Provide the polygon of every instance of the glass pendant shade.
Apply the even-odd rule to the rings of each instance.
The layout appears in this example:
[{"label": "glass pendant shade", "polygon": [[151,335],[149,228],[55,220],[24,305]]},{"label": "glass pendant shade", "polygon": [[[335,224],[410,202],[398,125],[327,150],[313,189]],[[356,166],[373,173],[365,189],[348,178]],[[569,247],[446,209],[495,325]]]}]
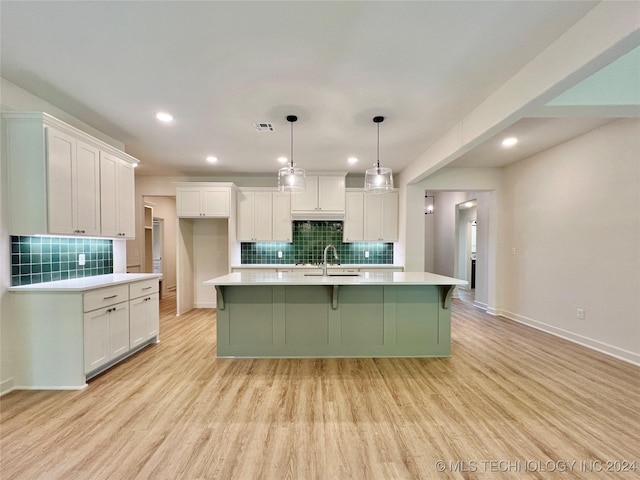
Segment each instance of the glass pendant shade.
[{"label": "glass pendant shade", "polygon": [[383,193],[391,191],[394,188],[392,171],[390,168],[380,167],[374,164],[374,167],[366,170],[365,175],[364,188],[366,192],[377,193]]},{"label": "glass pendant shade", "polygon": [[380,116],[373,117],[373,122],[377,124],[377,162],[373,168],[368,169],[365,173],[364,188],[365,192],[374,193],[384,193],[394,190],[392,169],[380,166],[380,157],[379,153],[380,149],[380,123],[384,121],[384,117]]},{"label": "glass pendant shade", "polygon": [[279,169],[278,176],[278,191],[302,191],[306,190],[306,185],[305,170],[298,168],[292,164],[290,165]]},{"label": "glass pendant shade", "polygon": [[291,151],[290,162],[288,166],[280,168],[278,172],[278,190],[282,192],[288,191],[293,192],[303,191],[306,190],[306,181],[304,169],[295,167],[293,159],[293,123],[297,121],[297,116],[293,115],[290,115],[285,118],[291,125]]}]

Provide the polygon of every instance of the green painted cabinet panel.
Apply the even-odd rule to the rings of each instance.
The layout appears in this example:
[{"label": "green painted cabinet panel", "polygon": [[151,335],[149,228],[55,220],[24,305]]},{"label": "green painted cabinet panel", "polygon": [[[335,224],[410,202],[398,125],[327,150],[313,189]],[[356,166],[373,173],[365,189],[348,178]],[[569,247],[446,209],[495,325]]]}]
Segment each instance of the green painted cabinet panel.
[{"label": "green painted cabinet panel", "polygon": [[304,346],[311,345],[328,345],[328,319],[330,306],[329,287],[299,286],[287,286],[285,292],[285,344]]},{"label": "green painted cabinet panel", "polygon": [[234,320],[229,322],[229,345],[273,345],[273,339],[272,290],[268,288],[248,286],[243,288],[231,288],[224,292],[229,317]]},{"label": "green painted cabinet panel", "polygon": [[384,286],[346,286],[339,289],[339,302],[341,314],[341,345],[384,345]]},{"label": "green painted cabinet panel", "polygon": [[419,357],[450,356],[450,309],[444,308],[439,287],[431,285],[343,285],[335,287],[331,285],[297,285],[263,286],[220,286],[218,293],[217,330],[217,353],[219,357]]}]

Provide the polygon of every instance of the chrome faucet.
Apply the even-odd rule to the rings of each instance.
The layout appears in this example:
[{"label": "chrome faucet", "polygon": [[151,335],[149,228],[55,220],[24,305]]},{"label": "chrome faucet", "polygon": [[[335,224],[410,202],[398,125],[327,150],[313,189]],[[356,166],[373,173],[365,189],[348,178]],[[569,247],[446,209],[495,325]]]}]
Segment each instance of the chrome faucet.
[{"label": "chrome faucet", "polygon": [[323,255],[322,273],[323,277],[328,275],[327,270],[327,253],[329,249],[330,248],[334,249],[333,250],[335,260],[338,260],[338,257],[336,248],[334,245],[330,244],[325,247]]}]

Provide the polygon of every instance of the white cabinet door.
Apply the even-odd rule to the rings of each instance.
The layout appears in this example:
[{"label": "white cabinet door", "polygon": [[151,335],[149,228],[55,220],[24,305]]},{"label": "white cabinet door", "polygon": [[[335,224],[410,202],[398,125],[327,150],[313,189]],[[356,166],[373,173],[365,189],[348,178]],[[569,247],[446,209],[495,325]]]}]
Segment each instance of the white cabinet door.
[{"label": "white cabinet door", "polygon": [[176,198],[177,217],[197,217],[201,216],[200,202],[201,190],[200,188],[195,187],[193,188],[187,188],[176,190],[177,200]]},{"label": "white cabinet door", "polygon": [[159,293],[155,293],[145,298],[144,304],[145,310],[146,339],[150,339],[159,335]]},{"label": "white cabinet door", "polygon": [[364,222],[363,237],[364,241],[381,241],[381,226],[382,204],[382,194],[366,194],[364,197]]},{"label": "white cabinet door", "polygon": [[76,139],[71,136],[48,126],[47,131],[47,150],[48,156],[47,171],[49,195],[48,208],[48,228],[50,233],[65,234],[71,235],[76,230],[74,216],[77,202],[74,198],[76,194],[74,182],[75,178],[76,148]]},{"label": "white cabinet door", "polygon": [[342,212],[345,210],[345,176],[318,176],[318,209],[323,211]]},{"label": "white cabinet door", "polygon": [[245,192],[239,191],[237,194],[237,239],[241,242],[250,242],[254,241],[254,204],[255,194],[252,192]]},{"label": "white cabinet door", "polygon": [[291,194],[292,202],[292,212],[297,213],[315,213],[319,216],[323,213],[337,215],[344,213],[345,205],[345,177],[342,175],[320,175],[318,176],[310,175],[306,177],[306,191],[302,192],[296,192]]},{"label": "white cabinet door", "polygon": [[92,371],[107,363],[109,360],[110,347],[109,346],[109,317],[110,313],[108,308],[105,308],[84,314],[84,371],[87,373]]},{"label": "white cabinet door", "polygon": [[129,347],[132,349],[152,338],[158,336],[159,332],[159,295],[156,287],[156,292],[148,295],[133,299],[129,303]]},{"label": "white cabinet door", "polygon": [[176,208],[178,217],[200,217],[223,218],[228,218],[230,211],[230,188],[220,187],[205,187],[201,186],[185,187],[176,188]]},{"label": "white cabinet door", "polygon": [[255,241],[272,241],[273,237],[273,217],[272,192],[256,192],[254,195],[254,237]]},{"label": "white cabinet door", "polygon": [[106,236],[124,238],[134,238],[134,180],[133,165],[105,152],[101,152],[100,159],[100,192],[101,214],[101,235]]},{"label": "white cabinet door", "polygon": [[129,324],[129,332],[130,348],[134,348],[143,343],[146,339],[146,334],[145,303],[145,297],[141,297],[129,302],[130,315]]},{"label": "white cabinet door", "polygon": [[398,192],[392,192],[384,194],[364,194],[364,241],[373,241],[398,242],[398,229],[397,225],[398,209]]},{"label": "white cabinet door", "polygon": [[345,217],[343,235],[343,241],[346,243],[363,241],[364,215],[364,192],[346,192],[345,213]]},{"label": "white cabinet door", "polygon": [[272,202],[272,192],[254,192],[240,191],[237,195],[237,236],[239,241],[245,242],[268,241],[272,241],[272,219],[273,215]]},{"label": "white cabinet door", "polygon": [[117,208],[118,214],[118,229],[119,237],[131,239],[135,238],[135,191],[134,168],[132,163],[120,160],[118,164],[117,174],[118,182]]},{"label": "white cabinet door", "polygon": [[317,210],[318,204],[318,176],[306,176],[306,191],[291,193],[291,205],[293,211],[313,211]]},{"label": "white cabinet door", "polygon": [[286,192],[278,192],[273,194],[273,241],[286,242],[292,242],[292,230],[291,207],[291,194]]},{"label": "white cabinet door", "polygon": [[129,350],[129,304],[126,302],[114,306],[109,309],[109,352],[110,350],[109,360],[116,358],[128,352]]},{"label": "white cabinet door", "polygon": [[117,193],[117,181],[118,171],[117,171],[119,159],[106,153],[102,152],[100,160],[100,184],[101,220],[101,232],[103,236],[117,237],[119,232],[118,228]]},{"label": "white cabinet door", "polygon": [[204,188],[202,192],[201,209],[203,216],[220,218],[218,217],[228,218],[230,211],[230,193],[229,189],[213,188]]},{"label": "white cabinet door", "polygon": [[75,227],[75,233],[87,235],[98,236],[101,234],[100,227],[100,217],[101,213],[100,196],[100,153],[99,149],[82,141],[78,140],[76,149],[77,157],[75,172],[76,174],[74,183],[76,191],[75,200],[76,204]]},{"label": "white cabinet door", "polygon": [[389,193],[381,195],[382,199],[381,237],[386,242],[398,242],[398,201],[399,197],[397,192],[389,192]]}]

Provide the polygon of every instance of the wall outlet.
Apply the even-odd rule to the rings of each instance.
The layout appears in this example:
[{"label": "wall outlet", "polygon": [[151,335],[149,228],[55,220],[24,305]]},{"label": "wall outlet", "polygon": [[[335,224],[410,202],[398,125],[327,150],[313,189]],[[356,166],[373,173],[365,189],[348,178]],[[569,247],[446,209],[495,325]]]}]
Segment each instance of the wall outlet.
[{"label": "wall outlet", "polygon": [[517,254],[517,250],[516,247],[512,247],[511,252],[512,255],[516,255]]},{"label": "wall outlet", "polygon": [[578,319],[584,319],[585,317],[585,313],[584,309],[582,309],[578,308],[576,314]]},{"label": "wall outlet", "polygon": [[367,258],[369,258],[369,251],[365,251],[364,253],[364,257]]},{"label": "wall outlet", "polygon": [[85,265],[85,254],[81,253],[78,257],[78,265],[81,266]]},{"label": "wall outlet", "polygon": [[277,257],[280,258],[284,257],[283,256],[283,252],[282,251],[278,251],[277,253]]}]

